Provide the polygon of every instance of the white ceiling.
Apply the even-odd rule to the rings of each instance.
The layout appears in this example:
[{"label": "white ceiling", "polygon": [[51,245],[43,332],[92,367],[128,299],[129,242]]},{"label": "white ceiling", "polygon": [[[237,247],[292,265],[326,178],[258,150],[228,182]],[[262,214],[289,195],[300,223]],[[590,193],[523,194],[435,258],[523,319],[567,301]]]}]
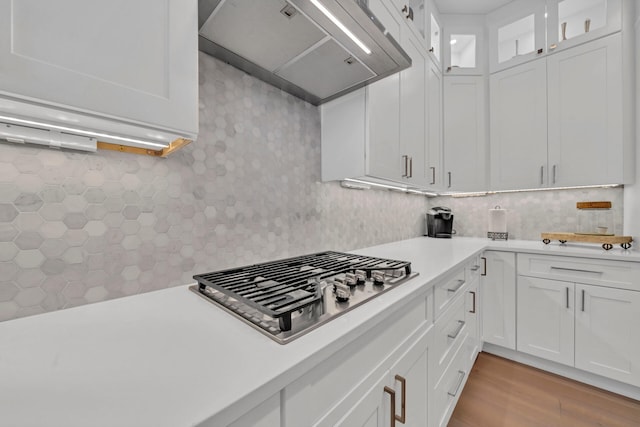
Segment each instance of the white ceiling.
[{"label": "white ceiling", "polygon": [[484,14],[494,10],[512,1],[513,0],[435,0],[435,2],[439,12],[443,14]]}]

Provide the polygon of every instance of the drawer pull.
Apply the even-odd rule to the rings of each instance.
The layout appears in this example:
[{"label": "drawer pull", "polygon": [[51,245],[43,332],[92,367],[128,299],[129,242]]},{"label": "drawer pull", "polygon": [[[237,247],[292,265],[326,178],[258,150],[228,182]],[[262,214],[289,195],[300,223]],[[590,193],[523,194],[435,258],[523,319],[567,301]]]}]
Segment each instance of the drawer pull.
[{"label": "drawer pull", "polygon": [[454,391],[448,391],[448,395],[454,397],[456,397],[464,380],[465,376],[465,372],[460,370],[461,371],[458,371],[459,376],[457,384]]},{"label": "drawer pull", "polygon": [[457,281],[457,286],[453,288],[447,288],[448,292],[454,293],[458,291],[465,283],[465,281],[464,279],[460,279],[458,280]]},{"label": "drawer pull", "polygon": [[452,333],[448,334],[447,336],[452,339],[456,339],[464,327],[466,323],[465,321],[458,320],[458,326],[456,330]]},{"label": "drawer pull", "polygon": [[396,395],[395,390],[394,390],[387,386],[384,387],[384,392],[390,395],[390,425],[391,427],[395,427],[396,423],[395,424],[396,418],[395,413]]},{"label": "drawer pull", "polygon": [[395,380],[401,383],[401,416],[395,415],[395,419],[401,423],[404,424],[406,420],[406,379],[402,376],[395,374]]},{"label": "drawer pull", "polygon": [[586,290],[582,289],[581,294],[581,311],[584,312],[585,310],[585,291]]},{"label": "drawer pull", "polygon": [[565,271],[578,272],[596,274],[603,274],[603,272],[583,269],[578,269],[562,267],[551,266],[550,269],[553,270],[560,270]]},{"label": "drawer pull", "polygon": [[474,265],[474,266],[470,268],[470,270],[475,272],[476,271],[480,269],[480,266],[478,265]]},{"label": "drawer pull", "polygon": [[481,276],[487,276],[487,258],[485,257],[481,257],[481,258],[483,261],[483,273],[481,273]]},{"label": "drawer pull", "polygon": [[475,291],[471,291],[468,293],[472,294],[473,298],[472,300],[473,302],[473,307],[471,311],[469,313],[475,314],[476,312],[476,293]]},{"label": "drawer pull", "polygon": [[571,308],[569,306],[569,287],[566,287],[566,307],[567,309]]}]

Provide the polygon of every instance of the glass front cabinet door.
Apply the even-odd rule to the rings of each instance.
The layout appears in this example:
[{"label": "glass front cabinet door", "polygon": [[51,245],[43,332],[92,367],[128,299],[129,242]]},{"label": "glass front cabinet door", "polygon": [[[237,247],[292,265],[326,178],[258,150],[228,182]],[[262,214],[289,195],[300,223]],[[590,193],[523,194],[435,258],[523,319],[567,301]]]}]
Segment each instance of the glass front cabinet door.
[{"label": "glass front cabinet door", "polygon": [[486,44],[484,40],[484,30],[483,32],[484,21],[482,15],[443,15],[443,62],[445,75],[483,75],[485,66]]},{"label": "glass front cabinet door", "polygon": [[489,64],[491,73],[499,71],[531,60],[546,53],[546,25],[545,20],[546,6],[544,1],[517,0],[497,10],[488,15],[487,19],[489,24]]}]

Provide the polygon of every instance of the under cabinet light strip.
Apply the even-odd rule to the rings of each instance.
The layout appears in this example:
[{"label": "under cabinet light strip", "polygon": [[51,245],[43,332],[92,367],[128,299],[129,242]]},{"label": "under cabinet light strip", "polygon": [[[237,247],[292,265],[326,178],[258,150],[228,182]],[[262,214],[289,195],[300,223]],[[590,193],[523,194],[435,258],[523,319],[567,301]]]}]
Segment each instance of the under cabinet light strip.
[{"label": "under cabinet light strip", "polygon": [[321,3],[317,0],[310,0],[311,3],[318,9],[329,19],[341,30],[368,55],[371,55],[371,50],[359,39],[335,16]]},{"label": "under cabinet light strip", "polygon": [[50,123],[39,122],[0,115],[0,120],[6,120],[14,123],[53,129],[60,131],[91,136],[97,138],[106,138],[124,142],[134,143],[144,145],[154,149],[163,149],[169,146],[166,144],[162,144],[131,138],[124,137],[115,135],[85,130],[52,124]]},{"label": "under cabinet light strip", "polygon": [[370,186],[388,189],[413,194],[422,195],[426,196],[433,197],[437,196],[437,194],[412,188],[391,185],[350,178],[342,180],[343,183],[355,183],[359,184],[358,189],[365,189]]},{"label": "under cabinet light strip", "polygon": [[506,190],[485,191],[479,192],[450,193],[441,193],[440,196],[449,196],[454,198],[471,197],[476,197],[497,194],[519,193],[526,192],[539,192],[543,191],[566,190],[584,189],[605,188],[615,188],[622,187],[622,184],[604,184],[600,185],[574,186],[559,187],[537,188],[528,189]]}]

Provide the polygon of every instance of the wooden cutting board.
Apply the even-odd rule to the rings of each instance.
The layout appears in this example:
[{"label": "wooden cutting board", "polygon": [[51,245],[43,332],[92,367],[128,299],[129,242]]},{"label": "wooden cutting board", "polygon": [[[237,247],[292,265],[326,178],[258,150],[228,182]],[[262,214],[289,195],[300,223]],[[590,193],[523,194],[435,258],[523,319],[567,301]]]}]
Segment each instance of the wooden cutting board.
[{"label": "wooden cutting board", "polygon": [[545,244],[549,244],[553,240],[557,240],[561,243],[571,242],[590,243],[602,244],[602,247],[606,250],[612,249],[614,244],[620,244],[625,249],[631,248],[632,236],[599,235],[592,235],[561,232],[547,232],[541,234],[542,239]]}]

